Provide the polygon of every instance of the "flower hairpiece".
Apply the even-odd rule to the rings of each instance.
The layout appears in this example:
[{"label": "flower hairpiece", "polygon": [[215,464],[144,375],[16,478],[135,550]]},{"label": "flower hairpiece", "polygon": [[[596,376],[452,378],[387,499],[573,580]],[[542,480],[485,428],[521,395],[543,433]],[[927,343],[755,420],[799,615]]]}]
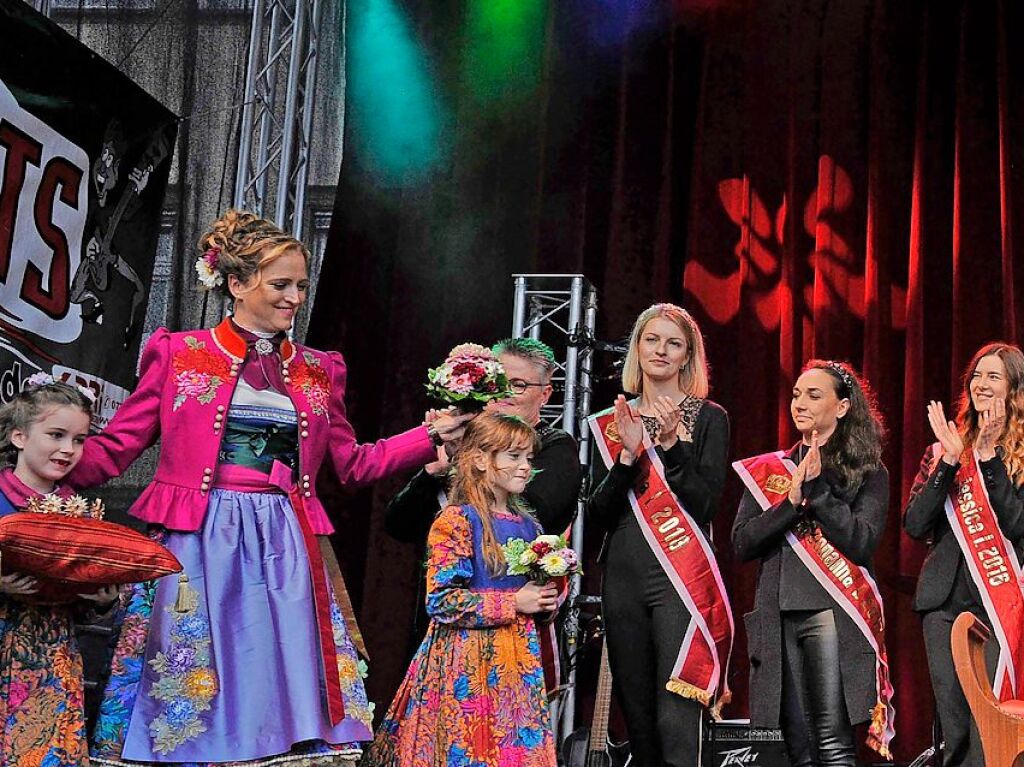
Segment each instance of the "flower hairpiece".
[{"label": "flower hairpiece", "polygon": [[847,368],[841,363],[837,361],[828,361],[827,366],[840,377],[848,391],[852,393],[854,386],[854,381],[853,377]]},{"label": "flower hairpiece", "polygon": [[26,379],[23,388],[34,388],[61,383],[74,386],[82,395],[88,399],[91,405],[95,405],[97,400],[96,393],[90,388],[77,384],[69,384],[66,382],[57,380],[52,375],[41,371],[34,374]]},{"label": "flower hairpiece", "polygon": [[206,290],[210,290],[222,285],[224,280],[223,276],[217,268],[219,263],[221,249],[216,246],[211,246],[198,258],[195,264],[195,268],[200,282]]},{"label": "flower hairpiece", "polygon": [[67,516],[97,519],[102,520],[105,512],[103,501],[95,498],[91,503],[84,497],[76,495],[65,498],[54,493],[39,497],[32,497],[27,500],[26,509],[30,513],[59,514]]}]

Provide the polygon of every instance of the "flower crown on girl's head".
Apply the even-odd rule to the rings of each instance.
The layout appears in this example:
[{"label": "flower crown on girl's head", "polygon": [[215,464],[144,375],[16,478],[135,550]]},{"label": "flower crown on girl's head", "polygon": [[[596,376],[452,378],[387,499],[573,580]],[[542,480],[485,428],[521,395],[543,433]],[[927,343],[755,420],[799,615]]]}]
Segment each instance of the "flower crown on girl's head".
[{"label": "flower crown on girl's head", "polygon": [[56,379],[50,374],[43,372],[38,372],[27,378],[24,384],[24,389],[34,388],[61,383],[66,385],[73,386],[94,406],[97,400],[96,393],[92,390],[84,386],[76,384],[70,384]]},{"label": "flower crown on girl's head", "polygon": [[218,287],[223,284],[224,279],[222,274],[217,268],[220,259],[221,249],[216,246],[211,246],[199,257],[195,263],[195,269],[198,275],[198,278],[204,289],[211,290]]}]

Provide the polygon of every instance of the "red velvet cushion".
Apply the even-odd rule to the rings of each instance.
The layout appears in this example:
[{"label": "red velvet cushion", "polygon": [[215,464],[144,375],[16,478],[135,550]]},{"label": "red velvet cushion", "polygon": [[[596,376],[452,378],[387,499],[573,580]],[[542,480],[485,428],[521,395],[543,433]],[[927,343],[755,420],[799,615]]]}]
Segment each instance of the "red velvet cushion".
[{"label": "red velvet cushion", "polygon": [[182,571],[182,566],[175,556],[162,545],[123,525],[97,519],[56,514],[21,512],[0,517],[0,570],[4,574],[15,572],[35,576],[39,582],[39,591],[34,601],[58,602],[75,600],[80,593],[94,593],[103,585],[139,582]]}]

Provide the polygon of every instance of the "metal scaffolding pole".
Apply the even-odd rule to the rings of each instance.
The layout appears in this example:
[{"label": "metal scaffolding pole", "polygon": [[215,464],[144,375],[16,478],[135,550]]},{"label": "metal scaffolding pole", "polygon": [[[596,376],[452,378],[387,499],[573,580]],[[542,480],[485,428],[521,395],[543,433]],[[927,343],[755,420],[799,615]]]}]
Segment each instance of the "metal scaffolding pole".
[{"label": "metal scaffolding pole", "polygon": [[234,197],[234,205],[274,219],[277,224],[298,238],[303,235],[305,187],[308,167],[313,104],[313,84],[319,50],[320,0],[256,0],[253,11]]},{"label": "metal scaffolding pole", "polygon": [[[593,346],[597,312],[596,291],[582,274],[516,274],[514,278],[513,336],[534,338],[546,342],[555,351],[556,371],[552,381],[556,391],[541,412],[541,421],[560,427],[578,440],[580,461],[586,475],[590,457],[590,436],[586,420],[590,407]],[[557,742],[561,743],[574,729],[576,700],[575,689],[576,670],[574,661],[570,666],[564,691],[552,707],[552,721]],[[580,576],[569,578],[568,608],[563,631],[569,655],[573,659],[578,648]],[[572,547],[582,554],[584,529],[583,506],[585,494],[581,491],[575,521],[572,527]]]}]

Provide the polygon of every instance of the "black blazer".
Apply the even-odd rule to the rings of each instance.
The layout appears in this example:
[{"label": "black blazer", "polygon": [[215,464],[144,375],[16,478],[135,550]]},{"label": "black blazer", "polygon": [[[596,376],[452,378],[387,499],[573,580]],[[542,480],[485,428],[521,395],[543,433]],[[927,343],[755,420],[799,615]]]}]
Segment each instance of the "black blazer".
[{"label": "black blazer", "polygon": [[[833,609],[841,650],[841,666],[844,694],[851,724],[868,721],[877,699],[874,652],[855,624],[802,565],[798,566],[784,535],[805,515],[818,523],[826,539],[853,562],[871,570],[873,555],[886,526],[890,481],[886,467],[880,466],[866,474],[859,487],[842,491],[836,478],[825,472],[802,486],[806,503],[798,510],[787,499],[764,512],[749,491],[744,492],[733,527],[732,542],[738,557],[744,561],[761,560],[753,610],[744,616],[750,664],[750,714],[752,726],[778,728],[780,719],[783,661],[782,611],[800,608],[803,601],[808,609]],[[790,459],[797,458],[799,444],[789,452]]]},{"label": "black blazer", "polygon": [[[952,466],[941,460],[935,461],[930,447],[925,453],[903,515],[903,527],[912,538],[927,540],[930,549],[920,572],[913,607],[917,612],[929,612],[942,606],[956,586],[964,583],[976,604],[981,605],[980,595],[968,572],[962,552],[945,515],[945,501],[954,483],[959,464]],[[1014,487],[1001,459],[1002,448],[997,448],[997,455],[990,460],[979,462],[980,471],[1000,528],[1013,546],[1019,558],[1024,557],[1024,485]]]},{"label": "black blazer", "polygon": [[[726,479],[730,428],[728,415],[724,408],[710,400],[705,400],[694,422],[691,442],[678,441],[667,452],[660,447],[656,448],[665,468],[667,484],[709,539],[711,522],[718,509]],[[605,530],[605,539],[598,559],[603,562],[612,537],[624,514],[631,514],[627,493],[637,478],[639,469],[637,463],[628,466],[617,462],[608,470],[599,457],[595,462],[595,478],[601,477],[588,499],[586,509],[588,516]]]}]

